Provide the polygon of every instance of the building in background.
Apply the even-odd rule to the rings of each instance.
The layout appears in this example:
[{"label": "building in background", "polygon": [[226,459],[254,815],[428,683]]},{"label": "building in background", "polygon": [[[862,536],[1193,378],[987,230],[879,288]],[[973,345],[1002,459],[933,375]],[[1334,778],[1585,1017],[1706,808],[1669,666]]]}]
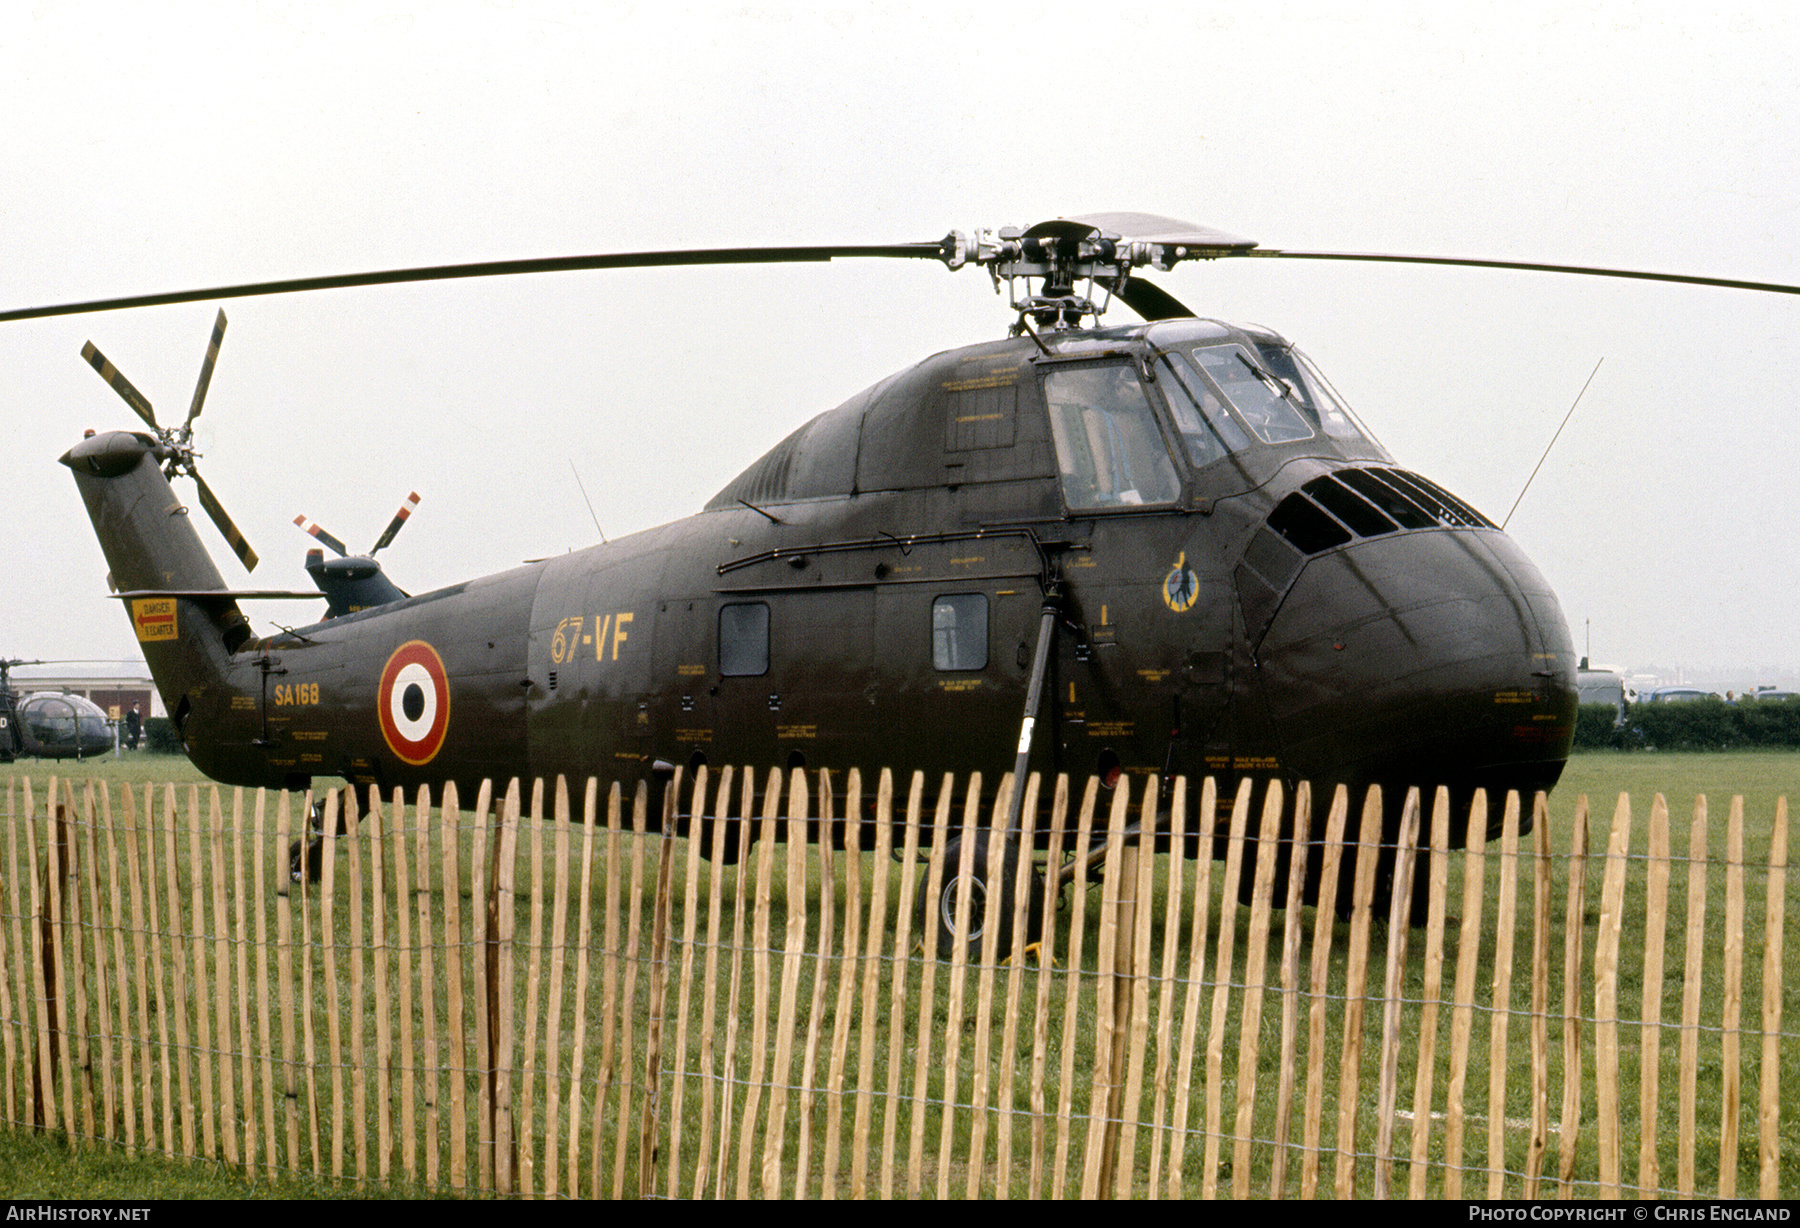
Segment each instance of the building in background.
[{"label": "building in background", "polygon": [[83,696],[101,708],[110,720],[120,721],[135,701],[142,719],[167,715],[148,669],[142,661],[18,665],[11,672],[11,683],[21,697],[38,692],[65,692]]}]

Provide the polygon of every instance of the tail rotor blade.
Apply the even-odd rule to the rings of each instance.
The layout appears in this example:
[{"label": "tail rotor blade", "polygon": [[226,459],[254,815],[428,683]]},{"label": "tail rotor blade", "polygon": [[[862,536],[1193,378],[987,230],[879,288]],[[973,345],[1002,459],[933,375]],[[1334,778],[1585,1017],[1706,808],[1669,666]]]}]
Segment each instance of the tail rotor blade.
[{"label": "tail rotor blade", "polygon": [[161,432],[150,403],[113,365],[90,341],[85,344],[82,350],[82,356],[96,371],[125,401],[153,431]]},{"label": "tail rotor blade", "polygon": [[248,571],[253,571],[259,558],[226,512],[205,481],[195,472],[194,477],[202,506],[219,529],[229,545]]},{"label": "tail rotor blade", "polygon": [[347,557],[348,551],[344,543],[315,522],[309,522],[303,514],[295,517],[294,524],[332,550],[340,557]]},{"label": "tail rotor blade", "polygon": [[411,492],[370,552],[371,557],[391,543],[420,501],[418,492]]},{"label": "tail rotor blade", "polygon": [[227,324],[225,313],[221,309],[217,315],[191,405],[183,426],[183,433],[191,431],[191,424],[201,413]]}]

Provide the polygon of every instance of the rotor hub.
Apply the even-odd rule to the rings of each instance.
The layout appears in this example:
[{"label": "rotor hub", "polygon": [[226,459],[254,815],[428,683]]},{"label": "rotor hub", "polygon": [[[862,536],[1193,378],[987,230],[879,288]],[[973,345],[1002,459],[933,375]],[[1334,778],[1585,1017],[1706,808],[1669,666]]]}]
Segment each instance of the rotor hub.
[{"label": "rotor hub", "polygon": [[[1029,322],[1051,331],[1079,328],[1084,317],[1098,318],[1125,289],[1135,269],[1148,267],[1164,272],[1186,259],[1212,259],[1256,248],[1255,242],[1193,224],[1147,214],[1119,213],[1050,220],[1024,229],[1013,227],[976,231],[973,240],[954,230],[940,245],[946,265],[953,270],[972,263],[987,267],[998,291],[1002,280],[1006,281],[1011,306],[1019,315],[1013,334],[1023,331]],[[1077,294],[1077,285],[1086,282],[1086,294]]]}]

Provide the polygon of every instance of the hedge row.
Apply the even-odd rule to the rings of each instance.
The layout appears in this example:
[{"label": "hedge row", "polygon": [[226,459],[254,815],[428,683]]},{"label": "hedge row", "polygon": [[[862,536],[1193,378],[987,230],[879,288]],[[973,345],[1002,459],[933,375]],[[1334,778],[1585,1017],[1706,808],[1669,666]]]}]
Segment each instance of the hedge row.
[{"label": "hedge row", "polygon": [[1617,723],[1617,710],[1610,704],[1583,704],[1579,709],[1574,744],[1576,749],[1712,750],[1717,749],[1781,748],[1800,749],[1800,700],[1744,700],[1731,705],[1715,697],[1696,701],[1631,705],[1622,724]]},{"label": "hedge row", "polygon": [[164,717],[149,717],[143,721],[144,748],[151,753],[172,754],[182,754],[184,751],[171,719]]}]

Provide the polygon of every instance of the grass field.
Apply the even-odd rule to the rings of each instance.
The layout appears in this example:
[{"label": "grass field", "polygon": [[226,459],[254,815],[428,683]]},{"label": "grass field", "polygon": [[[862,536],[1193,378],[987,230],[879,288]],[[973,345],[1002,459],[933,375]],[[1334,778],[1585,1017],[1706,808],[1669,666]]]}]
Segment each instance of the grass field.
[{"label": "grass field", "polygon": [[[1775,796],[1788,795],[1791,805],[1800,804],[1800,752],[1766,751],[1687,753],[1591,751],[1573,755],[1553,799],[1559,805],[1567,805],[1576,793],[1611,799],[1624,790],[1646,805],[1654,792],[1664,793],[1673,808],[1690,805],[1695,794],[1706,793],[1716,809],[1721,800],[1741,792],[1751,812],[1771,814]],[[183,757],[135,752],[116,759],[112,756],[78,762],[22,761],[7,768],[9,774],[43,779],[55,775],[141,785],[147,783],[206,783],[206,778]]]},{"label": "grass field", "polygon": [[[1553,853],[1562,854],[1566,841],[1555,825],[1572,811],[1575,795],[1585,793],[1592,803],[1594,828],[1590,843],[1596,854],[1602,852],[1618,792],[1629,791],[1634,806],[1633,849],[1640,850],[1652,794],[1660,791],[1669,799],[1674,847],[1684,852],[1694,793],[1707,793],[1711,811],[1709,836],[1715,859],[1711,919],[1718,926],[1724,884],[1716,860],[1724,851],[1725,818],[1731,793],[1745,796],[1745,856],[1753,867],[1765,858],[1776,796],[1800,797],[1800,755],[1773,753],[1675,755],[1598,753],[1575,757],[1552,803]],[[312,1197],[346,1188],[297,1178],[271,1187],[261,1178],[247,1189],[242,1177],[212,1164],[191,1165],[148,1159],[124,1160],[113,1152],[85,1150],[72,1155],[59,1143],[17,1132],[0,1137],[0,1197],[131,1197],[122,1191],[144,1182],[140,1196],[166,1198],[237,1196],[264,1192],[283,1197]],[[74,775],[130,784],[199,779],[184,760],[130,755],[122,761],[105,760],[85,765]],[[1800,1188],[1796,1157],[1800,1157],[1800,1088],[1784,1091],[1781,1107],[1784,1192]],[[1642,979],[1633,980],[1630,971],[1643,965],[1642,926],[1628,924],[1621,959],[1620,1013],[1635,1019]],[[1670,921],[1670,963],[1675,976],[1665,978],[1664,1020],[1675,1018],[1679,1008],[1679,911]],[[1784,1030],[1792,1031],[1800,974],[1794,944],[1788,945],[1784,962]],[[1702,1068],[1701,1122],[1717,1121],[1720,1074],[1716,1063]],[[1673,1111],[1673,1043],[1663,1041],[1663,1128],[1672,1134],[1678,1127]],[[1750,1111],[1739,1166],[1739,1190],[1754,1190],[1755,1121]],[[941,1048],[950,1022],[940,976],[936,1005],[925,1027]],[[778,936],[786,922],[787,891],[778,871],[772,884],[770,924]],[[1590,944],[1599,909],[1599,875],[1593,862],[1589,865],[1585,942]],[[1744,989],[1745,1025],[1755,1027],[1761,969],[1748,967]],[[1472,1097],[1483,1098],[1488,1078],[1485,1050],[1475,1054],[1467,1076]],[[1086,894],[1088,967],[1098,935],[1098,890]],[[1260,1077],[1266,1086],[1279,1075],[1272,1033],[1263,1038]],[[1756,877],[1749,889],[1747,925],[1759,928],[1763,905],[1761,879]],[[1702,1190],[1709,1186],[1705,1161],[1708,1145],[1712,1150],[1711,1181],[1716,1181],[1717,1129],[1701,1148]],[[533,893],[526,889],[519,897],[519,934],[527,934]],[[1521,1098],[1522,1080],[1515,1079],[1508,1089],[1508,1113],[1528,1111]],[[803,1003],[812,991],[811,960],[802,965],[798,988]],[[1753,1054],[1744,1063],[1744,1088],[1754,1097],[1757,1069]],[[959,1084],[966,1089],[973,1074],[968,1045],[963,1047]],[[1634,1107],[1638,1089],[1634,1078],[1620,1087],[1620,1100]],[[1416,965],[1403,992],[1414,999],[1423,991]],[[1079,1022],[1077,1044],[1092,1045],[1092,1019]],[[1515,975],[1514,1010],[1529,1007],[1529,997],[1522,997],[1523,978]],[[1490,917],[1498,877],[1491,858],[1487,874]],[[1592,1115],[1592,1050],[1585,1059],[1584,1079]],[[1477,985],[1490,986],[1494,971],[1490,956],[1478,972]],[[1684,877],[1679,869],[1670,890],[1671,901],[1683,901]],[[1236,967],[1242,970],[1245,919],[1240,912]],[[1236,1044],[1235,1019],[1226,1043],[1227,1067],[1233,1066]],[[807,888],[809,913],[816,912],[819,888],[815,876]],[[1167,882],[1168,859],[1160,859],[1156,871],[1159,893]],[[1790,875],[1788,916],[1796,916],[1796,877]],[[1028,1000],[1035,996],[1036,973],[1027,973],[1023,993]],[[927,1094],[940,1094],[946,1076],[933,1073]],[[1796,1061],[1791,1040],[1782,1044],[1784,1068]],[[52,765],[23,765],[41,782]],[[1212,875],[1215,917],[1221,874],[1215,866]],[[1085,1100],[1085,1074],[1073,1089],[1077,1103]],[[699,1130],[695,1123],[684,1129],[690,1151]],[[1718,1020],[1718,1002],[1708,1000],[1706,1018]],[[1253,1129],[1267,1138],[1271,1123],[1260,1119]],[[1471,1156],[1483,1143],[1471,1132],[1469,1144]],[[1451,899],[1460,899],[1460,882],[1452,878]],[[935,1133],[926,1140],[928,1157],[936,1152]],[[1275,1025],[1275,1016],[1265,1011],[1264,1032]],[[1154,966],[1161,960],[1161,935],[1152,956]],[[1560,926],[1561,894],[1552,910]],[[1259,1179],[1266,1174],[1266,1161],[1258,1161]],[[1230,1085],[1224,1093],[1229,1121]],[[680,933],[681,915],[674,918],[675,932]],[[1643,910],[1640,899],[1626,911]],[[1179,946],[1179,961],[1186,960],[1185,946]],[[1311,911],[1302,914],[1310,931]],[[1476,1049],[1483,1049],[1487,1038],[1482,1034]],[[1515,1036],[1523,1032],[1522,1023],[1515,1022]],[[1345,926],[1336,926],[1341,943]],[[1453,935],[1447,957],[1455,952]],[[1049,1021],[1060,1029],[1061,1017]],[[1161,894],[1155,904],[1160,917]]]},{"label": "grass field", "polygon": [[0,776],[28,777],[42,783],[52,776],[80,781],[91,780],[133,785],[173,783],[208,783],[208,779],[184,756],[155,754],[140,750],[117,756],[109,754],[96,758],[63,761],[23,759],[0,769]]},{"label": "grass field", "polygon": [[1766,831],[1777,797],[1787,796],[1791,812],[1800,802],[1800,751],[1772,751],[1679,753],[1594,751],[1573,755],[1552,800],[1559,806],[1567,806],[1575,794],[1587,794],[1596,807],[1604,796],[1609,811],[1619,792],[1630,792],[1635,808],[1646,808],[1654,793],[1663,793],[1673,814],[1690,815],[1695,795],[1706,794],[1712,814],[1721,816],[1732,795],[1742,794],[1747,815],[1763,815],[1759,828]]}]

